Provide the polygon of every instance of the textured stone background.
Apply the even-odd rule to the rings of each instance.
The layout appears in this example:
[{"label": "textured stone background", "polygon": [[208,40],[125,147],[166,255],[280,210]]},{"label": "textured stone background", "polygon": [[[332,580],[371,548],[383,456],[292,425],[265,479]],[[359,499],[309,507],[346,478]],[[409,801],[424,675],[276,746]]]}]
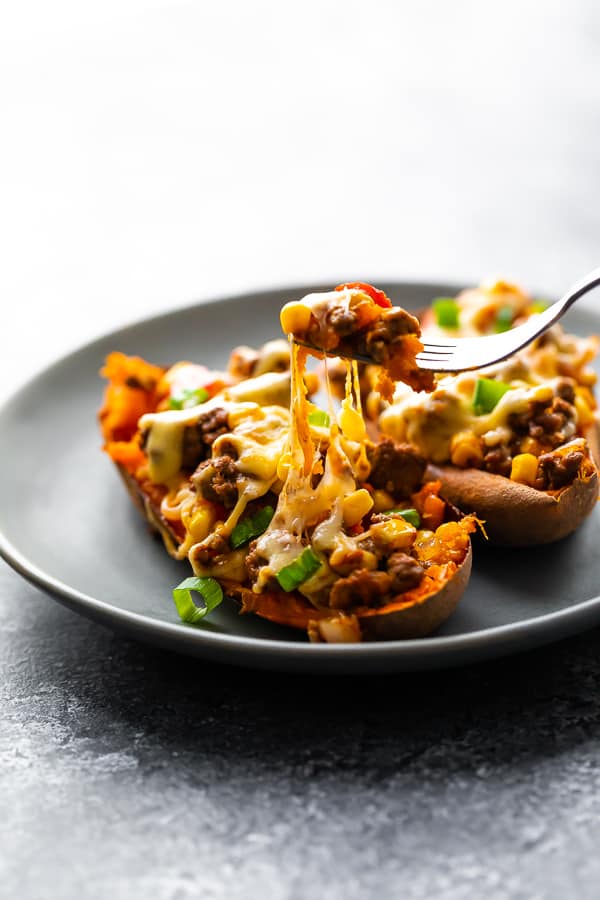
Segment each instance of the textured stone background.
[{"label": "textured stone background", "polygon": [[[470,280],[494,271],[555,292],[600,262],[600,12],[593,0],[423,3],[308,0],[302,4],[109,1],[97,6],[62,0],[16,4],[1,13],[0,99],[4,137],[0,145],[0,304],[0,391],[8,391],[42,363],[104,329],[186,299],[266,284],[369,275]],[[12,900],[243,898],[554,898],[599,896],[600,635],[597,631],[521,657],[447,673],[373,678],[300,678],[206,665],[125,640],[58,607],[2,564],[0,568],[0,894]]]},{"label": "textured stone background", "polygon": [[304,678],[217,667],[127,641],[52,604],[4,568],[0,572],[3,614],[0,624],[0,795],[2,799],[0,877],[4,897],[35,898],[254,898],[347,898],[536,898],[597,897],[600,826],[600,630],[523,656],[447,673],[377,677]]}]

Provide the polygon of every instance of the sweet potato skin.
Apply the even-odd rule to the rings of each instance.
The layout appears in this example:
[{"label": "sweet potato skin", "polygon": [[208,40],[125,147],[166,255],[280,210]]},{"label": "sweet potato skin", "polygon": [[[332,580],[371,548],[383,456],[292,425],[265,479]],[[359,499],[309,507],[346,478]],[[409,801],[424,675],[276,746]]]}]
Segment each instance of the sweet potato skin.
[{"label": "sweet potato skin", "polygon": [[[468,584],[472,565],[472,552],[470,544],[464,560],[451,577],[439,590],[415,601],[390,603],[379,609],[354,611],[360,627],[361,637],[364,641],[399,640],[422,638],[436,630],[454,611]],[[243,612],[251,612],[276,623],[304,630],[317,620],[332,618],[336,612],[327,608],[316,609],[297,592],[289,595],[275,594],[254,594],[250,589],[232,585],[227,593],[241,603]]]},{"label": "sweet potato skin", "polygon": [[121,464],[115,463],[135,508],[140,512],[152,531],[160,535],[167,551],[171,556],[176,557],[176,550],[179,540],[169,523],[161,514],[159,504],[147,494],[133,475]]},{"label": "sweet potato skin", "polygon": [[598,474],[594,470],[589,477],[579,477],[569,486],[557,492],[544,492],[513,481],[508,478],[475,469],[463,469],[450,465],[437,465],[429,464],[426,474],[427,478],[440,480],[442,484],[441,493],[464,512],[473,512],[483,521],[485,532],[491,543],[501,546],[525,547],[546,544],[560,540],[575,531],[593,509],[598,499]]},{"label": "sweet potato skin", "polygon": [[467,586],[470,577],[472,565],[472,551],[470,545],[465,559],[451,578],[440,590],[417,603],[412,603],[403,607],[395,609],[389,607],[358,617],[361,629],[363,640],[400,640],[422,638],[435,631],[454,611]]}]

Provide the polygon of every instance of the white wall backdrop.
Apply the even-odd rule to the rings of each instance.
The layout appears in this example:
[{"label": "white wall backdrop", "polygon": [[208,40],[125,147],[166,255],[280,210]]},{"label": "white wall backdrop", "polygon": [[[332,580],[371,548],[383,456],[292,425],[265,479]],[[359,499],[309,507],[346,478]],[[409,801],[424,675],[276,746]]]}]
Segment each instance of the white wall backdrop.
[{"label": "white wall backdrop", "polygon": [[535,0],[421,2],[306,0],[300,4],[269,0],[213,2],[23,2],[0,11],[0,391],[5,391],[68,348],[133,318],[217,293],[319,279],[384,277],[470,280],[497,272],[549,291],[559,291],[600,260],[600,6],[584,0],[539,3]]}]

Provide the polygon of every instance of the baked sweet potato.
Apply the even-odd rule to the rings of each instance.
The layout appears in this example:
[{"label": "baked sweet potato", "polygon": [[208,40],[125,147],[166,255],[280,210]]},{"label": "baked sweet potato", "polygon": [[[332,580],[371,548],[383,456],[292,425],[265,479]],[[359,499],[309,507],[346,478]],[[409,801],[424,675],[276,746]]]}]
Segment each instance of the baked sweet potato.
[{"label": "baked sweet potato", "polygon": [[591,464],[586,466],[570,485],[555,491],[542,491],[502,476],[474,469],[463,469],[453,466],[429,465],[428,475],[439,480],[446,497],[464,511],[473,512],[482,520],[485,532],[491,542],[503,546],[531,546],[551,543],[566,537],[578,528],[594,508],[598,500],[599,483],[596,468]]},{"label": "baked sweet potato", "polygon": [[[328,414],[314,408],[302,423],[304,440],[312,450],[309,472],[290,456],[289,434],[299,423],[285,407],[264,405],[236,397],[230,386],[186,408],[172,407],[173,390],[165,392],[170,372],[156,371],[152,382],[139,383],[134,376],[140,362],[124,359],[110,384],[101,416],[107,451],[115,463],[135,505],[175,559],[189,559],[197,579],[217,580],[224,593],[238,601],[241,610],[308,632],[312,641],[347,641],[420,637],[433,631],[453,611],[467,584],[471,566],[470,533],[477,527],[474,517],[462,517],[439,495],[439,483],[423,480],[426,462],[414,449],[383,437],[374,443],[367,437],[356,409],[346,401],[336,425],[330,427]],[[112,422],[112,399],[121,380],[126,369],[132,404],[146,411],[135,426],[127,410],[128,393],[117,392],[129,427],[120,429],[118,442],[108,423]],[[310,566],[298,575],[297,566],[308,553]],[[257,529],[254,519],[270,509],[265,522]]]},{"label": "baked sweet potato", "polygon": [[354,640],[401,640],[422,638],[435,631],[454,611],[468,584],[472,566],[472,552],[470,542],[462,561],[452,572],[441,570],[432,575],[422,590],[409,592],[394,598],[378,609],[358,608],[351,614],[339,614],[333,617],[331,610],[316,610],[302,596],[297,594],[283,601],[280,594],[255,594],[250,590],[232,588],[231,593],[241,604],[244,612],[252,612],[273,622],[307,631],[314,642],[346,642]]}]

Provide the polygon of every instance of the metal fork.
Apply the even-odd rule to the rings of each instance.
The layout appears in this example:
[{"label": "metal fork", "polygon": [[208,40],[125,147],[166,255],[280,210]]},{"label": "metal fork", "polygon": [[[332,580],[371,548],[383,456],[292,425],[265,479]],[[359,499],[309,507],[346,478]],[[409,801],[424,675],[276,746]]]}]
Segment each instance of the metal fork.
[{"label": "metal fork", "polygon": [[597,268],[574,284],[566,294],[542,313],[533,316],[520,326],[502,333],[472,338],[439,339],[434,342],[424,341],[424,350],[416,356],[419,368],[438,372],[455,372],[483,368],[505,359],[524,347],[554,324],[575,301],[600,284],[600,268]]}]

